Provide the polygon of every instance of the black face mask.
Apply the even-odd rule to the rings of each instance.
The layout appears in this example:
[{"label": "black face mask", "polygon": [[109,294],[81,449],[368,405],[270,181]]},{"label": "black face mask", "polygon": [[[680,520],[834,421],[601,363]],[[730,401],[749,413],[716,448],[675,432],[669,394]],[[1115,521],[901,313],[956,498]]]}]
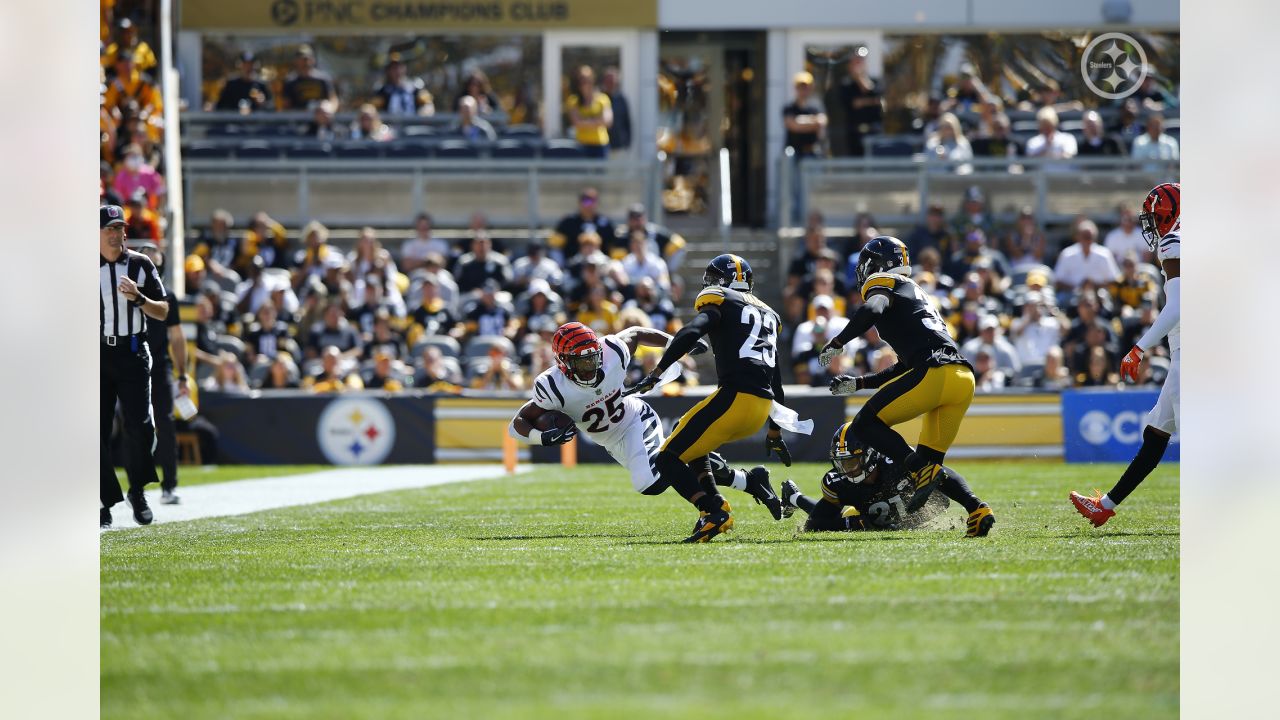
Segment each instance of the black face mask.
[{"label": "black face mask", "polygon": [[570,379],[581,384],[587,384],[595,381],[597,375],[602,366],[603,351],[598,350],[587,354],[571,355],[562,355],[561,359],[566,367]]},{"label": "black face mask", "polygon": [[833,457],[832,462],[833,468],[839,473],[855,481],[860,481],[865,474],[865,453],[862,451],[857,451],[853,454],[845,457]]}]

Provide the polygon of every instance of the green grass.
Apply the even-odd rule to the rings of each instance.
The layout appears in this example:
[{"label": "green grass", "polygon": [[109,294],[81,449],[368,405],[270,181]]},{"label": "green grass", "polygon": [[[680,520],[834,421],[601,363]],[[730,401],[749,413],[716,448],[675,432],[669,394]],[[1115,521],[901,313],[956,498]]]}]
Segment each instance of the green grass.
[{"label": "green grass", "polygon": [[[278,465],[268,466],[246,465],[206,465],[204,466],[178,466],[178,487],[246,479],[273,477],[301,474],[333,469],[330,465]],[[116,475],[124,487],[128,487],[124,468],[116,468]],[[156,485],[149,485],[147,489],[154,489]]]},{"label": "green grass", "polygon": [[[689,532],[694,514],[672,491],[656,499],[635,495],[618,467],[545,468],[529,476],[405,491],[251,515],[119,531],[102,535],[101,616],[103,718],[623,718],[812,718],[816,717],[1157,718],[1178,716],[1179,572],[1177,465],[1161,467],[1105,528],[1093,530],[1065,502],[1067,490],[1109,486],[1118,466],[956,462],[999,517],[991,537],[972,541],[956,530],[800,536],[794,531],[800,516],[775,524],[764,509],[733,494],[738,529],[706,546],[671,544]],[[819,465],[790,469],[806,492],[816,492]]]}]

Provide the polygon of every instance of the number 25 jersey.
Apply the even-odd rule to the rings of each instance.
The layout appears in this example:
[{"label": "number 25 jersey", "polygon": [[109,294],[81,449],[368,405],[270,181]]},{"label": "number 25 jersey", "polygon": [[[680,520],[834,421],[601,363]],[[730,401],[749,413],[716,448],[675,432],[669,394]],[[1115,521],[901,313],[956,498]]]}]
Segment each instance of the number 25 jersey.
[{"label": "number 25 jersey", "polygon": [[772,385],[777,359],[777,343],[780,320],[776,312],[752,294],[717,286],[704,287],[695,300],[694,307],[697,313],[712,307],[719,309],[719,320],[709,331],[710,343],[714,354],[719,386],[764,398],[773,399]]},{"label": "number 25 jersey", "polygon": [[877,273],[869,276],[860,291],[865,301],[875,294],[887,294],[891,302],[874,324],[880,335],[893,349],[901,362],[909,366],[959,364],[968,365],[948,331],[945,323],[923,290],[910,278],[894,273]]},{"label": "number 25 jersey", "polygon": [[552,366],[538,376],[533,385],[532,402],[541,409],[561,411],[571,417],[580,430],[587,433],[599,444],[608,446],[625,434],[625,428],[640,417],[645,404],[638,396],[621,397],[631,356],[627,346],[614,335],[600,337],[603,352],[602,363],[595,385],[584,386],[571,382],[558,367]]}]

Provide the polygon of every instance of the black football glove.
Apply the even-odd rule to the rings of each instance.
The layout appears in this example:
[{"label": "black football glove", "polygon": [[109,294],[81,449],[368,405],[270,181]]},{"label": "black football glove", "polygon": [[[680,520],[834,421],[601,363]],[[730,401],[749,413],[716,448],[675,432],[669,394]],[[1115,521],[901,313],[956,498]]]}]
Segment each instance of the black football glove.
[{"label": "black football glove", "polygon": [[562,445],[568,442],[574,438],[578,432],[577,424],[570,424],[564,427],[556,428],[541,432],[541,444],[544,446],[551,446]]},{"label": "black football glove", "polygon": [[789,468],[792,464],[792,457],[780,431],[772,430],[766,436],[766,458],[772,453],[776,452],[780,461]]},{"label": "black football glove", "polygon": [[624,389],[623,396],[638,395],[642,395],[650,391],[657,385],[660,380],[661,373],[656,370],[644,378],[637,384],[629,388]]}]

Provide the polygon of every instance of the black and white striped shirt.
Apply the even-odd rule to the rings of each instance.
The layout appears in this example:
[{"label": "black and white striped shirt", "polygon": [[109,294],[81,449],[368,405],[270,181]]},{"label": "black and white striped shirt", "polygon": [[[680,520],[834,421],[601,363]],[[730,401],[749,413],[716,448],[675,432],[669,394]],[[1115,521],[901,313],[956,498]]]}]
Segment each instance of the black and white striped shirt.
[{"label": "black and white striped shirt", "polygon": [[100,335],[105,336],[124,336],[145,333],[147,320],[141,309],[129,303],[128,298],[118,290],[121,277],[130,277],[137,285],[141,294],[150,300],[164,300],[167,294],[153,262],[143,254],[126,249],[114,263],[100,255]]}]

